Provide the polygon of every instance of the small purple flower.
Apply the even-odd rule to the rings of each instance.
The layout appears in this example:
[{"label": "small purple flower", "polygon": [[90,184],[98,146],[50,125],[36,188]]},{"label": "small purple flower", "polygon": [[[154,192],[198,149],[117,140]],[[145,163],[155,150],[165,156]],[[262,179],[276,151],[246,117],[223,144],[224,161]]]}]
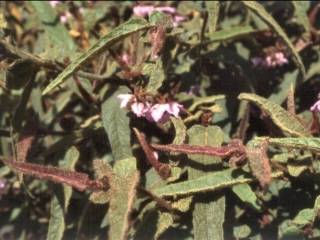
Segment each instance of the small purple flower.
[{"label": "small purple flower", "polygon": [[272,68],[276,67],[281,66],[288,63],[288,60],[283,52],[276,52],[269,55],[266,55],[265,58],[259,57],[255,57],[251,59],[251,63],[252,62],[254,66],[261,66],[265,68]]},{"label": "small purple flower", "polygon": [[4,179],[0,178],[0,192],[4,190],[7,185],[7,181]]},{"label": "small purple flower", "polygon": [[134,15],[142,17],[145,17],[149,15],[154,11],[155,7],[150,5],[138,5],[133,8]]},{"label": "small purple flower", "polygon": [[147,119],[150,121],[158,122],[160,123],[164,123],[169,120],[170,116],[173,115],[174,117],[178,117],[181,109],[183,108],[182,105],[179,104],[175,102],[171,102],[171,103],[160,104],[156,104],[151,107],[150,110],[147,115]]},{"label": "small purple flower", "polygon": [[317,101],[310,107],[310,111],[315,112],[320,113],[320,92],[318,95],[318,101]]},{"label": "small purple flower", "polygon": [[131,105],[131,109],[134,114],[139,117],[145,117],[147,112],[149,111],[150,107],[144,103],[138,102],[136,102]]},{"label": "small purple flower", "polygon": [[60,17],[60,22],[62,23],[66,23],[72,16],[70,12],[67,11],[63,13]]},{"label": "small purple flower", "polygon": [[170,117],[171,116],[178,117],[183,106],[177,103],[178,102],[162,103],[164,104],[157,103],[153,105],[151,103],[147,102],[138,102],[137,98],[132,94],[120,94],[116,97],[121,100],[120,107],[122,108],[126,107],[132,111],[137,117],[145,117],[148,121],[153,122],[164,123],[168,121]]},{"label": "small purple flower", "polygon": [[185,20],[185,17],[178,14],[176,8],[167,6],[161,6],[157,7],[150,5],[138,5],[134,7],[133,10],[134,15],[142,17],[145,17],[150,15],[154,12],[157,11],[162,12],[171,16],[173,26],[175,27],[181,22]]}]

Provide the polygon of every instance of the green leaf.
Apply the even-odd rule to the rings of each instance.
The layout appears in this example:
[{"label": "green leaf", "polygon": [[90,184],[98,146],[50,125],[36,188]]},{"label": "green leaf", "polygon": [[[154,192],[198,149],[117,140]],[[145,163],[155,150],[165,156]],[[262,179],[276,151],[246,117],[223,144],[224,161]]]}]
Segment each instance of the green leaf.
[{"label": "green leaf", "polygon": [[199,97],[195,98],[192,105],[189,107],[189,111],[195,111],[200,105],[207,104],[215,103],[218,100],[225,99],[225,95],[213,95],[215,96]]},{"label": "green leaf", "polygon": [[147,92],[152,94],[156,94],[158,89],[162,86],[162,84],[166,77],[164,68],[162,58],[159,58],[156,62],[155,64],[151,63],[145,65],[143,70],[143,74],[146,74],[150,76],[149,79],[148,86],[147,84],[146,90]]},{"label": "green leaf", "polygon": [[[225,170],[213,173],[209,173],[201,177],[195,179],[167,185],[163,187],[156,188],[151,190],[158,196],[179,196],[190,195],[203,192],[215,191],[226,188],[231,187],[235,185],[253,182],[255,179],[251,177],[244,177],[244,173],[240,170],[227,169]],[[272,173],[272,177],[275,178],[282,176],[284,174],[281,172]]]},{"label": "green leaf", "polygon": [[115,177],[112,178],[110,183],[111,187],[109,191],[111,191],[110,195],[111,197],[110,202],[110,206],[108,215],[110,226],[109,235],[109,239],[119,239],[124,240],[128,238],[130,223],[129,225],[130,216],[133,206],[134,201],[136,197],[136,187],[139,181],[139,174],[136,168],[136,158],[126,158],[128,159],[119,160],[115,163],[114,170]]},{"label": "green leaf", "polygon": [[297,65],[300,69],[304,80],[306,73],[306,71],[304,65],[298,53],[295,49],[293,45],[287,35],[277,22],[275,20],[265,9],[262,5],[255,1],[242,1],[242,3],[258,16],[268,25],[273,29],[284,42],[285,43],[292,54]]},{"label": "green leaf", "polygon": [[302,227],[308,225],[308,224],[312,224],[315,218],[315,213],[313,208],[307,208],[302,210],[301,210],[293,220],[293,223]]},{"label": "green leaf", "polygon": [[297,81],[299,71],[297,68],[295,71],[287,73],[284,75],[284,79],[276,88],[273,94],[271,94],[268,98],[269,101],[276,103],[280,105],[287,99],[288,95],[288,89],[289,89],[291,85],[295,86]]},{"label": "green leaf", "polygon": [[268,140],[269,144],[276,145],[274,146],[282,147],[290,149],[298,149],[311,151],[315,153],[320,153],[320,138],[313,137],[307,138],[302,137],[298,138],[271,138],[261,137],[258,137],[254,138],[254,141],[262,141],[266,139]]},{"label": "green leaf", "polygon": [[299,120],[285,110],[279,105],[269,101],[266,99],[257,95],[253,94],[245,93],[243,93],[238,96],[238,99],[242,100],[246,100],[251,102],[258,106],[260,108],[266,113],[270,116],[274,123],[282,130],[286,133],[293,136],[299,136],[301,137],[310,136],[310,134],[306,128],[298,121]]},{"label": "green leaf", "polygon": [[[205,195],[201,195],[194,199],[195,203],[193,214],[193,225],[194,239],[224,239],[223,232],[223,226],[225,214],[225,197],[214,193],[206,193]],[[198,125],[195,125],[187,131],[190,145],[215,146],[219,146],[223,143],[224,135],[220,127],[212,126],[206,127]],[[188,175],[190,180],[204,175],[212,165],[221,163],[221,158],[202,155],[188,155],[189,158],[201,166],[201,168],[197,169],[190,167],[188,169]]]},{"label": "green leaf", "polygon": [[[60,186],[54,185],[54,194],[51,201],[50,208],[50,215],[49,226],[47,236],[47,240],[57,240],[62,239],[65,229],[65,221],[64,217],[71,198],[72,192],[72,188],[68,186]],[[64,158],[64,160],[59,163],[59,166],[65,169],[70,170],[74,170],[75,165],[79,157],[79,152],[75,147],[71,147],[67,152]]]},{"label": "green leaf", "polygon": [[163,212],[165,213],[160,213],[159,219],[157,223],[157,229],[155,235],[155,239],[159,239],[159,238],[163,232],[164,232],[169,228],[171,227],[174,221],[172,215],[169,213]]},{"label": "green leaf", "polygon": [[77,47],[64,25],[60,22],[54,8],[51,7],[48,1],[29,1],[34,8],[38,17],[40,20],[44,28],[46,33],[49,37],[51,41],[52,45],[58,49],[64,49],[64,55],[68,56],[70,54],[74,53]]},{"label": "green leaf", "polygon": [[186,137],[187,132],[186,131],[186,126],[184,124],[183,120],[180,118],[176,118],[172,117],[170,118],[174,126],[175,130],[175,137],[173,141],[173,144],[180,144],[184,143],[184,141]]},{"label": "green leaf", "polygon": [[130,134],[131,136],[129,125],[129,118],[125,109],[120,108],[120,102],[117,96],[122,93],[128,93],[128,88],[121,88],[116,91],[102,103],[101,110],[102,110],[101,115],[104,128],[108,136],[109,141],[111,145],[112,153],[115,160],[123,159],[132,156],[130,140]]},{"label": "green leaf", "polygon": [[261,210],[261,206],[258,203],[258,199],[256,195],[252,190],[249,184],[239,184],[241,185],[236,185],[232,187],[232,190],[241,200],[243,202],[250,205],[250,206],[259,211]]},{"label": "green leaf", "polygon": [[240,226],[235,226],[233,230],[233,233],[237,240],[238,239],[248,239],[248,238],[251,233],[251,228],[247,225],[242,225]]},{"label": "green leaf", "polygon": [[310,6],[310,2],[304,1],[292,1],[292,3],[295,9],[295,13],[297,20],[298,23],[304,28],[305,32],[303,35],[306,40],[308,40],[310,39],[311,27],[308,15],[308,10]]},{"label": "green leaf", "polygon": [[69,77],[83,65],[93,58],[100,54],[101,52],[105,51],[112,46],[115,42],[120,40],[129,35],[138,31],[146,29],[152,27],[144,19],[139,18],[135,19],[132,19],[120,25],[111,31],[94,44],[88,51],[82,54],[69,64],[64,71],[59,74],[45,89],[43,92],[43,96],[54,88],[60,85]]},{"label": "green leaf", "polygon": [[215,32],[216,31],[219,15],[220,5],[219,1],[208,1],[207,0],[206,5],[208,12],[208,19],[209,33],[211,34]]}]

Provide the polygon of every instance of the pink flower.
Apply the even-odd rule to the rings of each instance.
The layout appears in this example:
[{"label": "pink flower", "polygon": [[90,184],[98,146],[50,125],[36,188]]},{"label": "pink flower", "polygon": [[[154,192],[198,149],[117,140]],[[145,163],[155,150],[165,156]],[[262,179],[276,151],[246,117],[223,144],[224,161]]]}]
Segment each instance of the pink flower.
[{"label": "pink flower", "polygon": [[154,11],[155,7],[150,5],[149,6],[147,5],[138,5],[134,7],[133,10],[134,15],[142,17],[145,17],[149,15]]},{"label": "pink flower", "polygon": [[313,106],[311,106],[310,111],[314,112],[318,112],[319,114],[320,110],[320,92],[318,95],[318,101],[313,104]]},{"label": "pink flower", "polygon": [[135,99],[135,96],[131,94],[120,94],[116,97],[121,100],[120,107],[123,108],[128,106],[128,104],[130,101]]},{"label": "pink flower", "polygon": [[265,56],[265,58],[259,57],[255,57],[251,59],[251,63],[252,62],[254,66],[261,66],[265,68],[272,68],[276,67],[281,66],[288,63],[288,60],[283,52],[276,52],[269,55]]},{"label": "pink flower", "polygon": [[164,123],[169,120],[170,116],[178,117],[183,106],[175,102],[165,103],[161,104],[157,103],[153,105],[151,103],[147,102],[139,102],[136,97],[132,94],[120,94],[116,97],[121,100],[120,107],[122,108],[126,107],[132,111],[137,117],[145,117],[148,121],[153,122]]},{"label": "pink flower", "polygon": [[172,19],[172,23],[175,28],[178,24],[186,19],[185,17],[178,14],[176,10],[176,8],[167,6],[161,6],[157,7],[150,5],[138,5],[134,7],[133,10],[134,15],[142,17],[145,17],[150,15],[154,12],[157,11],[170,15]]},{"label": "pink flower", "polygon": [[178,117],[181,109],[183,108],[183,106],[175,102],[171,102],[171,103],[160,104],[156,104],[152,106],[146,116],[149,121],[160,122],[158,123],[163,123],[169,120],[171,114],[172,115],[175,117]]},{"label": "pink flower", "polygon": [[139,117],[145,117],[146,113],[148,112],[150,107],[144,103],[138,102],[136,102],[131,105],[131,109],[134,114]]},{"label": "pink flower", "polygon": [[70,12],[67,11],[65,12],[60,16],[60,20],[62,23],[66,23],[72,16]]},{"label": "pink flower", "polygon": [[49,3],[53,8],[57,6],[55,5],[57,5],[61,2],[59,1],[49,1]]}]

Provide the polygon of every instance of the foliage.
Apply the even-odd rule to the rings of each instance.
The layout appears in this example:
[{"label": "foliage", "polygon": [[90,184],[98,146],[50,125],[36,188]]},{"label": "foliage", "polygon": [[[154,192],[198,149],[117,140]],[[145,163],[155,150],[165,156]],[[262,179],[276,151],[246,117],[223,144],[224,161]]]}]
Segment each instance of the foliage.
[{"label": "foliage", "polygon": [[320,41],[319,32],[320,6],[318,2],[237,1],[168,1],[164,2],[62,1],[0,1],[0,8],[0,151],[0,239],[188,239],[320,239],[319,211],[320,207],[320,137],[320,99],[316,97],[320,89]]}]

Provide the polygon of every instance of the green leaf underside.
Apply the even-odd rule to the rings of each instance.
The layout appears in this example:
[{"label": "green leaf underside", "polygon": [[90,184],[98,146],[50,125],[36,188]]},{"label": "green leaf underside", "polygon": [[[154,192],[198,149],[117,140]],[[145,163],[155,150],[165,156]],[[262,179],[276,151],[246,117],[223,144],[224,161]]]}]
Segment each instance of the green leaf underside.
[{"label": "green leaf underside", "polygon": [[[223,234],[223,225],[225,214],[225,197],[214,193],[206,193],[195,198],[195,204],[193,212],[193,225],[194,239],[224,239]],[[198,125],[195,125],[187,131],[190,145],[198,144],[206,146],[219,146],[223,143],[224,135],[220,127],[212,126],[206,127]],[[217,164],[222,161],[220,158],[216,157],[201,155],[189,155],[188,157],[202,166],[201,169],[195,169],[191,167],[188,168],[188,175],[190,180],[203,176],[212,164]],[[209,198],[212,201],[208,201]]]},{"label": "green leaf underside", "polygon": [[[72,188],[68,186],[54,186],[54,194],[51,201],[50,208],[50,215],[49,226],[47,234],[47,240],[58,240],[62,239],[64,234],[65,228],[65,215],[71,198],[72,192]],[[71,147],[67,152],[62,162],[61,160],[59,166],[65,169],[70,170],[74,170],[75,165],[79,157],[79,152],[75,147]]]},{"label": "green leaf underside", "polygon": [[152,27],[148,22],[141,18],[135,18],[137,19],[132,19],[120,25],[112,30],[106,35],[97,42],[86,52],[82,54],[73,61],[47,86],[43,92],[43,95],[47,94],[50,91],[61,84],[84,64],[104,51],[105,51],[110,47],[117,41],[129,35],[138,31],[146,29]]},{"label": "green leaf underside", "polygon": [[246,100],[255,104],[256,105],[269,115],[275,124],[282,130],[286,133],[293,136],[305,137],[310,135],[307,130],[295,117],[285,110],[279,105],[272,102],[264,98],[254,94],[244,93],[242,93],[237,97],[241,100]]},{"label": "green leaf underside", "polygon": [[116,91],[102,103],[101,110],[102,110],[101,114],[103,126],[108,136],[109,141],[111,146],[113,156],[115,160],[127,158],[132,156],[130,140],[129,118],[127,115],[127,110],[120,108],[120,102],[117,96],[122,93],[127,93],[130,91],[126,88],[121,88]]},{"label": "green leaf underside", "polygon": [[[241,171],[231,169],[227,169],[219,172],[210,173],[196,179],[184,181],[183,182],[171,184],[164,187],[158,188],[152,190],[156,195],[161,196],[179,196],[190,195],[203,192],[215,191],[234,186],[234,185],[248,183],[255,181],[255,179],[251,177],[244,177]],[[281,176],[284,174],[281,172],[277,172],[272,174],[272,178],[276,178]]]},{"label": "green leaf underside", "polygon": [[302,73],[303,77],[304,80],[306,73],[306,71],[304,65],[298,53],[295,49],[293,45],[287,35],[280,26],[275,20],[265,9],[262,5],[255,1],[242,1],[244,5],[257,15],[268,25],[273,29],[284,42],[287,46],[293,56],[293,58],[300,69]]}]

